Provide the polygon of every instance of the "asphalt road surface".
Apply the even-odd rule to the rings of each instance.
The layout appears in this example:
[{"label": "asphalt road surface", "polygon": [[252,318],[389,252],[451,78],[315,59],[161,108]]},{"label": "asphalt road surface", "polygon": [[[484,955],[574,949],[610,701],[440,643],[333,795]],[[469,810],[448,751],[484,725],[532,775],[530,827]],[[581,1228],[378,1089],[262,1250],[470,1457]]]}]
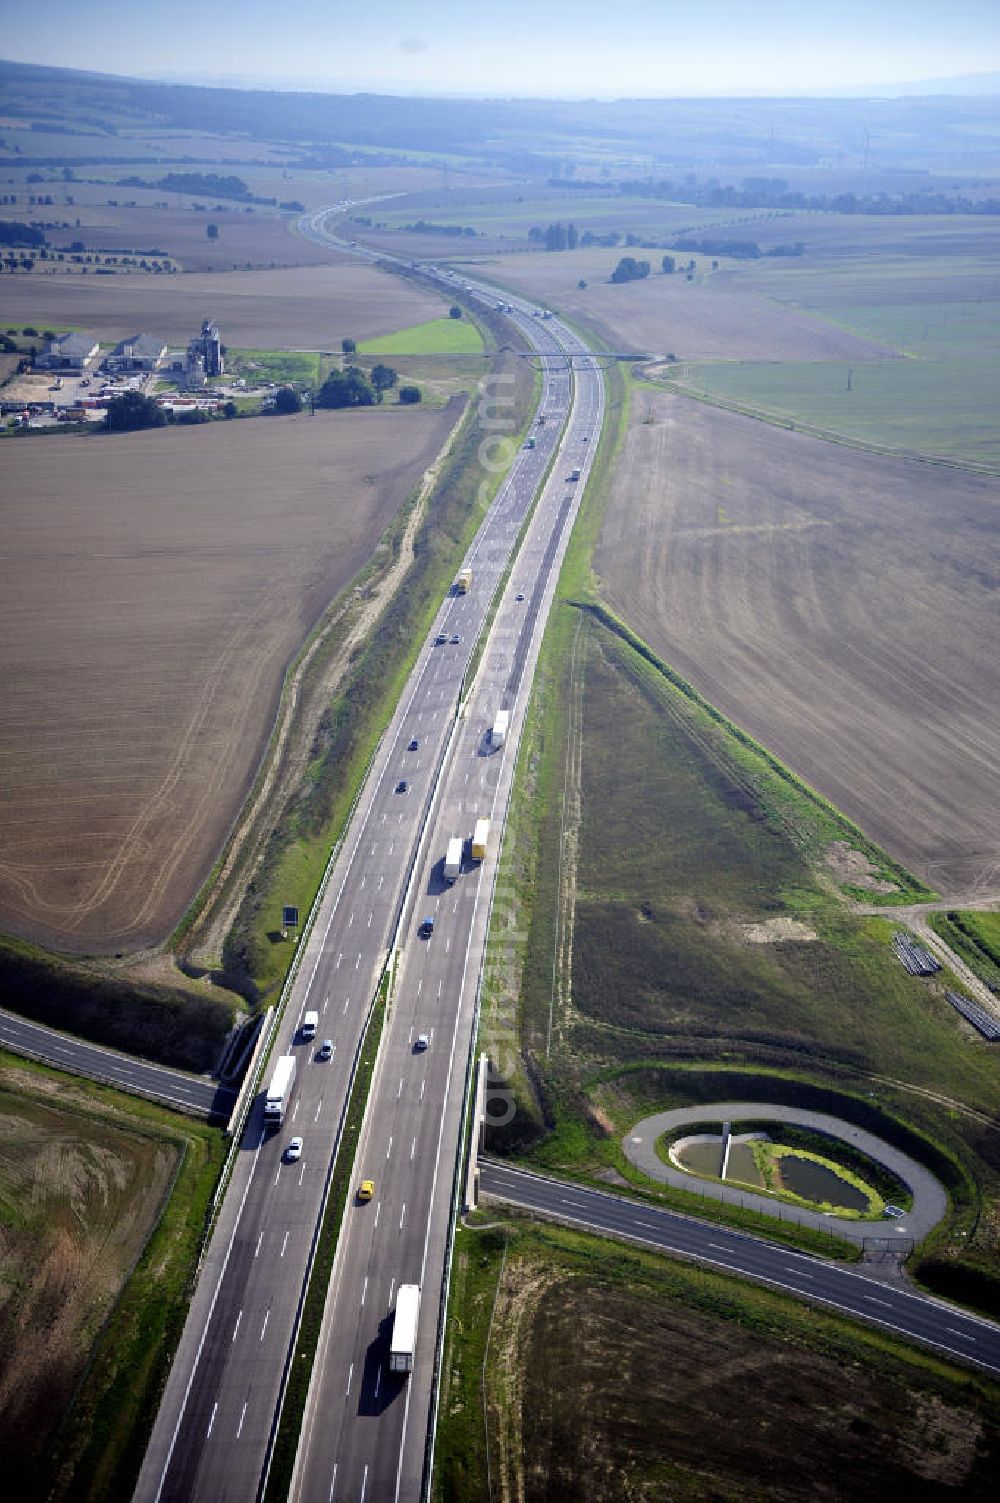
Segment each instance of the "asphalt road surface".
[{"label": "asphalt road surface", "polygon": [[783,1291],[833,1308],[838,1312],[883,1326],[910,1340],[932,1346],[954,1358],[1000,1374],[1000,1326],[925,1295],[753,1237],[616,1195],[563,1182],[481,1159],[480,1186],[481,1195],[607,1236],[629,1238],[677,1255],[698,1260],[719,1270],[765,1282]]},{"label": "asphalt road surface", "polygon": [[[344,1222],[304,1425],[292,1497],[301,1500],[418,1498],[421,1493],[451,1206],[480,966],[484,952],[493,877],[519,735],[542,631],[603,410],[603,385],[594,366],[577,370],[575,400],[561,455],[545,488],[499,608],[482,664],[445,768],[404,922],[394,996],[355,1163],[355,1180],[372,1177],[376,1187],[372,1202],[351,1204]],[[387,1359],[395,1295],[400,1283],[417,1283],[422,1290],[415,1370],[408,1379],[388,1376]],[[491,818],[490,853],[482,866],[467,859],[454,885],[443,880],[442,861],[450,837],[468,839],[479,816]],[[488,733],[499,708],[512,712],[508,739],[493,749]],[[560,419],[565,400],[545,397],[541,407],[554,420]],[[416,929],[425,915],[436,921],[431,939],[420,939]],[[578,351],[583,349],[567,329],[556,327],[556,337]],[[431,1047],[416,1051],[414,1040],[427,1033]],[[580,482],[566,478],[578,467]]]},{"label": "asphalt road surface", "polygon": [[236,1091],[209,1078],[191,1075],[126,1055],[27,1020],[5,1011],[0,1011],[0,1046],[60,1069],[78,1073],[153,1099],[180,1110],[213,1118],[227,1119],[235,1103]]},{"label": "asphalt road surface", "polygon": [[[308,940],[275,1051],[292,1049],[298,1059],[297,1081],[285,1122],[277,1133],[265,1134],[259,1099],[248,1121],[216,1234],[212,1241],[145,1459],[135,1498],[245,1500],[258,1496],[270,1448],[284,1377],[354,1064],[375,990],[387,959],[419,848],[428,852],[413,905],[418,917],[402,937],[405,961],[380,1056],[379,1101],[412,1031],[408,1008],[434,1036],[428,1053],[400,1074],[396,1163],[407,1165],[425,1203],[431,1196],[439,1153],[448,1050],[443,994],[453,1009],[454,964],[469,951],[468,913],[455,910],[478,877],[473,873],[453,897],[439,889],[430,870],[440,859],[437,834],[420,841],[433,806],[462,815],[453,833],[471,833],[470,819],[492,799],[492,780],[503,759],[480,756],[481,724],[469,749],[470,716],[456,720],[466,670],[493,594],[557,443],[572,391],[565,366],[544,371],[542,405],[550,420],[537,429],[536,449],[519,451],[467,557],[475,575],[471,592],[447,597],[382,743]],[[478,682],[496,698],[527,693],[514,668],[523,633],[541,618],[536,574],[554,563],[547,536],[533,528],[495,622]],[[423,1241],[418,1203],[407,1189],[398,1203],[387,1195],[386,1170],[374,1169],[382,1184],[364,1222],[348,1215],[348,1234],[397,1220],[400,1231]],[[566,522],[563,479],[559,465],[538,514]],[[320,1012],[319,1037],[307,1046],[297,1041],[296,1025],[308,1007]],[[519,320],[542,349],[559,349],[550,327],[525,316]],[[418,942],[412,932],[425,907],[441,920],[431,943]],[[396,1472],[395,1407],[387,1415],[382,1462]],[[343,1436],[347,1473],[357,1452],[359,1489],[365,1476],[361,1444]],[[302,1158],[290,1163],[282,1155],[293,1134],[304,1139]],[[377,1379],[366,1354],[370,1380],[353,1388],[367,1402]],[[318,1060],[318,1045],[327,1037],[334,1043],[332,1060]],[[412,972],[414,955],[430,962],[423,976]],[[388,1285],[368,1300],[369,1315],[388,1292]],[[393,1146],[380,1141],[378,1152],[391,1164]],[[337,1266],[354,1270],[354,1243],[351,1250]],[[424,1326],[431,1336],[436,1320],[432,1309]],[[387,1279],[401,1278],[408,1256]],[[437,797],[442,768],[451,769]]]}]

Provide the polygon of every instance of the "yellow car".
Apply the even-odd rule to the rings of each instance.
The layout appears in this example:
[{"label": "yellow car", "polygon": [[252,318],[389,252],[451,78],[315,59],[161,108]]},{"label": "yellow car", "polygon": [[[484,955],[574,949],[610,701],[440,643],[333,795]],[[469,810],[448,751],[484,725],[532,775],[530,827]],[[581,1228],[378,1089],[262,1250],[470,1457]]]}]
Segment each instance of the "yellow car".
[{"label": "yellow car", "polygon": [[373,1197],[375,1188],[374,1180],[366,1179],[361,1182],[358,1192],[358,1200],[362,1202],[370,1201]]}]

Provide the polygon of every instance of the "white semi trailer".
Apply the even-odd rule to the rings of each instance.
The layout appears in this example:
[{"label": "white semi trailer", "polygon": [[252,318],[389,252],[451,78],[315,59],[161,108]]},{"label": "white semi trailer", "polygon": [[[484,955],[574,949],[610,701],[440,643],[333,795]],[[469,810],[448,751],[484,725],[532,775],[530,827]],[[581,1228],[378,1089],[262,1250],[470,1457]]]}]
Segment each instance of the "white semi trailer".
[{"label": "white semi trailer", "polygon": [[444,878],[451,883],[455,882],[461,873],[461,869],[463,850],[463,840],[458,837],[454,837],[449,840],[443,869]]},{"label": "white semi trailer", "polygon": [[276,1061],[270,1082],[267,1088],[264,1107],[264,1120],[266,1128],[277,1128],[281,1126],[288,1106],[296,1075],[296,1058],[292,1055],[283,1055]]},{"label": "white semi trailer", "polygon": [[413,1370],[420,1299],[420,1287],[414,1284],[401,1284],[398,1290],[389,1354],[389,1370],[393,1373],[407,1375]]}]

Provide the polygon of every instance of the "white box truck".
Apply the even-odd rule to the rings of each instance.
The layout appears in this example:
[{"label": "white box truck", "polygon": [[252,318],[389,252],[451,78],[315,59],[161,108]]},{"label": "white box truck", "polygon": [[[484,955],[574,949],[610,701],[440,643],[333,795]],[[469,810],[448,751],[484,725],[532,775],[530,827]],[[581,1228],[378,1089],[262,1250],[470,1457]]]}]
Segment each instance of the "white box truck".
[{"label": "white box truck", "polygon": [[301,1025],[300,1036],[303,1041],[309,1041],[315,1038],[318,1030],[319,1016],[318,1011],[311,1010],[304,1013]]},{"label": "white box truck", "polygon": [[445,879],[450,882],[455,882],[461,873],[461,868],[463,849],[463,840],[458,837],[454,837],[449,840],[444,864],[443,873]]},{"label": "white box truck", "polygon": [[296,1075],[296,1058],[291,1054],[282,1056],[276,1061],[271,1080],[267,1088],[264,1109],[265,1128],[277,1128],[281,1126],[288,1106]]},{"label": "white box truck", "polygon": [[390,1345],[389,1372],[406,1375],[413,1371],[420,1296],[420,1287],[414,1284],[400,1284],[398,1291]]},{"label": "white box truck", "polygon": [[504,745],[509,723],[509,710],[498,710],[491,731],[491,745],[496,748]]},{"label": "white box truck", "polygon": [[476,822],[472,839],[471,850],[472,860],[481,861],[486,857],[490,826],[490,821],[486,818],[479,818]]}]

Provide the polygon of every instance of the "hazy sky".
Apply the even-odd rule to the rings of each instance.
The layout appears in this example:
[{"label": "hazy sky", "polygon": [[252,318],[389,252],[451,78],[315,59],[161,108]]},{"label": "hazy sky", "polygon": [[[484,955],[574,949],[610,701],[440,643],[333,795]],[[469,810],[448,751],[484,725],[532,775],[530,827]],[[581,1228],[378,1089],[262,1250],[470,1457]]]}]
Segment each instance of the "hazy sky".
[{"label": "hazy sky", "polygon": [[10,4],[0,41],[0,55],[10,59],[112,72],[212,80],[272,80],[284,86],[395,89],[406,92],[566,95],[675,95],[735,91],[802,93],[1000,70],[1000,3],[995,0],[678,0],[504,0],[489,6],[469,0],[379,0],[363,5],[331,0],[47,0],[42,5]]}]

